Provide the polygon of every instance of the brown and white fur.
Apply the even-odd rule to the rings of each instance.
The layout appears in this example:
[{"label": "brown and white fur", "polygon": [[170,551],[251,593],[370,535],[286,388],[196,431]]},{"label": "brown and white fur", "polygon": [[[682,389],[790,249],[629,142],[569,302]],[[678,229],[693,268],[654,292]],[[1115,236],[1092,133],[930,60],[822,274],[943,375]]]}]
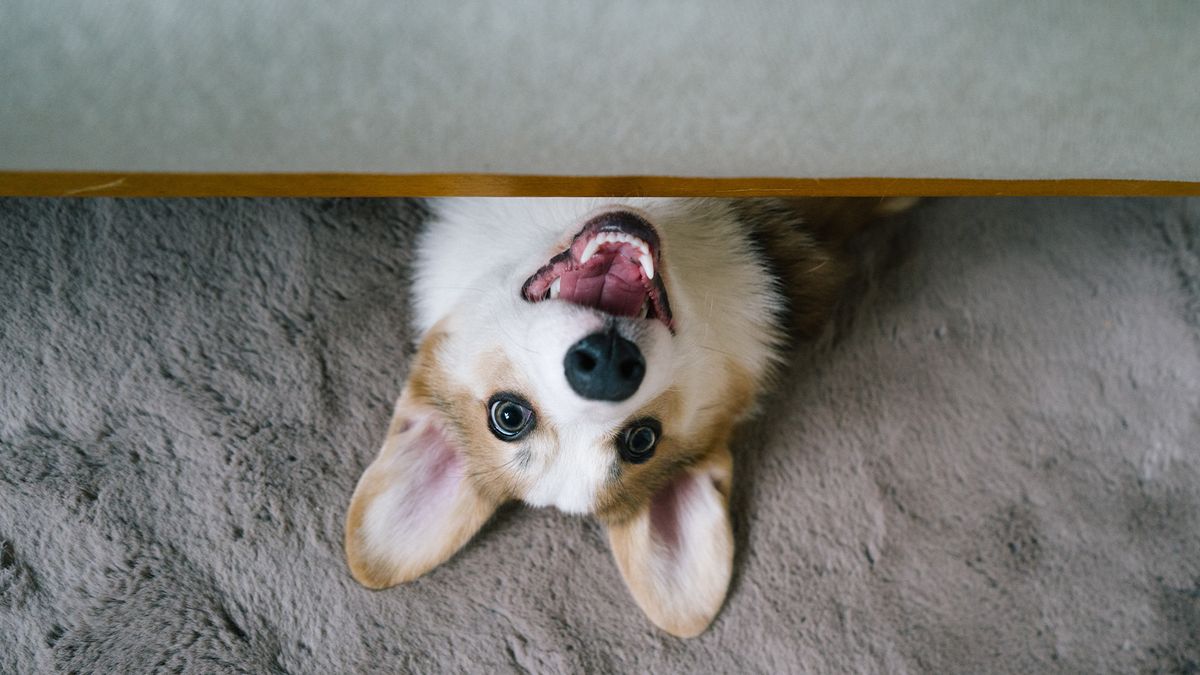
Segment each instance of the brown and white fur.
[{"label": "brown and white fur", "polygon": [[[656,625],[677,636],[696,636],[710,624],[723,603],[731,574],[734,544],[727,505],[733,466],[729,445],[731,433],[754,409],[756,398],[792,335],[811,335],[822,327],[849,271],[840,242],[861,223],[905,205],[898,201],[861,200],[529,199],[450,199],[435,204],[435,214],[420,241],[413,289],[421,342],[380,452],[362,476],[348,509],[345,543],[351,574],[366,587],[382,588],[412,580],[453,556],[506,500],[595,516],[605,525],[615,560],[636,602]],[[653,251],[656,283],[643,274],[649,317],[619,315],[540,292],[555,273],[547,265],[570,248],[587,224],[608,216],[650,224],[660,240]],[[635,345],[644,359],[644,372],[634,392],[621,400],[597,400],[579,395],[564,373],[564,356],[584,338],[606,330]],[[496,434],[493,402],[500,391],[527,403],[531,421],[519,441],[506,441]],[[650,419],[662,426],[650,458],[630,463],[617,448],[635,422]],[[653,283],[669,298],[669,319],[650,302]]]}]

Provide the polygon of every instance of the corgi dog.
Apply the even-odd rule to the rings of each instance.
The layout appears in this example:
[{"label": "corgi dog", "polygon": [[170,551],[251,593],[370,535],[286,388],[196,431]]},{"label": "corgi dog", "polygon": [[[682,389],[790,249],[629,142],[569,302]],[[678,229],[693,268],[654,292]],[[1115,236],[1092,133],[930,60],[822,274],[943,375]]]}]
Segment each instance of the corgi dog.
[{"label": "corgi dog", "polygon": [[693,637],[706,629],[722,606],[731,576],[734,544],[728,508],[733,465],[729,444],[732,432],[748,415],[791,338],[819,333],[852,269],[841,244],[859,225],[906,208],[909,200],[514,199],[460,198],[435,202],[432,216],[419,240],[413,292],[420,341],[380,452],[361,477],[348,508],[344,546],[351,574],[363,585],[376,590],[413,580],[448,559],[474,535],[500,505],[511,500],[594,516],[603,523],[617,565],[636,603],[653,623],[675,636]]}]

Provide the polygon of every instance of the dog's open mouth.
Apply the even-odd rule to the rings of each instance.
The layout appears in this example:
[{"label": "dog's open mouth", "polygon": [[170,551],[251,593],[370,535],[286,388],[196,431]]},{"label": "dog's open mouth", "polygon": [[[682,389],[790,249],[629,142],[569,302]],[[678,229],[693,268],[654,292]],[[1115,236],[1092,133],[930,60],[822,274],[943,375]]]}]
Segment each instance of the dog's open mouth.
[{"label": "dog's open mouth", "polygon": [[566,250],[556,255],[523,284],[521,297],[530,302],[557,299],[592,308],[619,317],[657,319],[674,333],[674,323],[662,275],[660,240],[654,228],[640,216],[628,211],[618,210],[598,215],[587,222]]}]

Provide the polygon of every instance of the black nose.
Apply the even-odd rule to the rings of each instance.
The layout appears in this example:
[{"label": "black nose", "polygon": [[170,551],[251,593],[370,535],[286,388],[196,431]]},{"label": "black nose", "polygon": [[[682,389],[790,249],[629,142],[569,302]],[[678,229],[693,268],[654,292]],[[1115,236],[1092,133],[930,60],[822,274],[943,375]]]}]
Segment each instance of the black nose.
[{"label": "black nose", "polygon": [[584,398],[593,400],[620,401],[627,399],[638,389],[645,373],[645,363],[642,355],[636,344],[619,336],[615,331],[610,330],[605,332],[592,334],[579,341],[569,349],[564,360],[565,376],[572,389]]}]

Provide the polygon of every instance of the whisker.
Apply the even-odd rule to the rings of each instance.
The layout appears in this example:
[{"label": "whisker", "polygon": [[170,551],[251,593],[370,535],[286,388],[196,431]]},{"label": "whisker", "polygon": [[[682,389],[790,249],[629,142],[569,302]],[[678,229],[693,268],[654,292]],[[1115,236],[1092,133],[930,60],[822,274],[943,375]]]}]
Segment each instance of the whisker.
[{"label": "whisker", "polygon": [[429,288],[436,290],[467,290],[479,293],[483,293],[487,291],[487,289],[463,286],[435,286]]},{"label": "whisker", "polygon": [[468,473],[471,478],[476,478],[483,479],[496,476],[505,469],[510,468],[516,463],[527,463],[529,459],[529,452],[526,448],[518,451],[509,460],[500,465],[492,467],[486,467],[481,470]]},{"label": "whisker", "polygon": [[698,345],[703,349],[724,355],[732,358],[736,358],[736,355],[730,352],[722,350],[712,347],[705,345]]}]

